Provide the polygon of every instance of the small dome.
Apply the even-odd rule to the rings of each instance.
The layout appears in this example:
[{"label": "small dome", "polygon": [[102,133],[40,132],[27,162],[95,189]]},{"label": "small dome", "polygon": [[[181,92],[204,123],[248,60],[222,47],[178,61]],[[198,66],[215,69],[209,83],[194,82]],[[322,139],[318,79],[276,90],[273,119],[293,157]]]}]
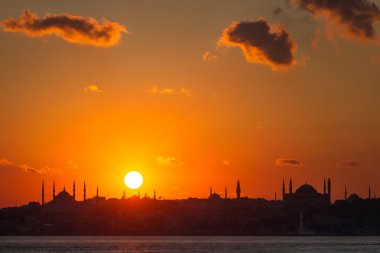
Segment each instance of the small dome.
[{"label": "small dome", "polygon": [[356,194],[351,194],[347,200],[350,202],[352,202],[359,199],[361,198]]},{"label": "small dome", "polygon": [[313,194],[317,193],[316,189],[312,186],[308,184],[305,184],[301,186],[296,190],[296,193],[307,194]]},{"label": "small dome", "polygon": [[212,193],[209,197],[208,199],[215,199],[213,200],[217,199],[221,199],[220,195],[215,193]]}]

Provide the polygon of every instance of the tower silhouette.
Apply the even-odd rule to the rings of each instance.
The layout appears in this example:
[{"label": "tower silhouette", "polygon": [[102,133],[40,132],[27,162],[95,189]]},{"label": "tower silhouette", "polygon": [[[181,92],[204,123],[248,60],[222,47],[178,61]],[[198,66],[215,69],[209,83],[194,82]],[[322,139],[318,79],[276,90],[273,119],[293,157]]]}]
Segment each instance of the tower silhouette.
[{"label": "tower silhouette", "polygon": [[344,198],[346,201],[347,199],[347,189],[345,185]]},{"label": "tower silhouette", "polygon": [[285,182],[283,178],[282,191],[282,199],[285,200],[285,193],[286,195],[285,188]]},{"label": "tower silhouette", "polygon": [[42,183],[42,197],[41,195],[42,199],[42,202],[41,203],[43,207],[45,204],[45,200],[44,185],[44,180]]},{"label": "tower silhouette", "polygon": [[55,179],[53,182],[53,199],[55,199]]},{"label": "tower silhouette", "polygon": [[240,181],[238,178],[236,189],[236,193],[237,199],[240,199],[241,192]]},{"label": "tower silhouette", "polygon": [[328,179],[328,200],[330,204],[331,202],[331,181],[329,177]]},{"label": "tower silhouette", "polygon": [[225,187],[225,199],[227,199],[228,198],[227,193],[227,187]]},{"label": "tower silhouette", "polygon": [[292,180],[290,177],[289,186],[289,194],[292,194],[293,193]]},{"label": "tower silhouette", "polygon": [[73,186],[73,198],[75,201],[76,195],[76,190],[75,181],[74,179]]},{"label": "tower silhouette", "polygon": [[372,195],[371,197],[372,194],[371,193],[371,186],[369,186],[368,191],[368,199],[371,199]]},{"label": "tower silhouette", "polygon": [[155,201],[156,199],[156,191],[154,189],[154,197],[153,197]]},{"label": "tower silhouette", "polygon": [[99,196],[98,185],[97,187],[96,194],[96,198],[100,197]]},{"label": "tower silhouette", "polygon": [[86,184],[84,180],[83,194],[83,201],[87,200],[86,199]]}]

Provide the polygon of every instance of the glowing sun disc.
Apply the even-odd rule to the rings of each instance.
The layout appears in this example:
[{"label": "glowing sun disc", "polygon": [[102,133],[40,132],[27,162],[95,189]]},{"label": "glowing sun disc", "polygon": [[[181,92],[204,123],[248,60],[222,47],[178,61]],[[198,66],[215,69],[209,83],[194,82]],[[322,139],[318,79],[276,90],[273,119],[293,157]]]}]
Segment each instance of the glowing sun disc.
[{"label": "glowing sun disc", "polygon": [[143,177],[140,172],[135,171],[131,171],[127,173],[124,178],[124,182],[127,187],[131,189],[135,189],[140,188],[143,183]]}]

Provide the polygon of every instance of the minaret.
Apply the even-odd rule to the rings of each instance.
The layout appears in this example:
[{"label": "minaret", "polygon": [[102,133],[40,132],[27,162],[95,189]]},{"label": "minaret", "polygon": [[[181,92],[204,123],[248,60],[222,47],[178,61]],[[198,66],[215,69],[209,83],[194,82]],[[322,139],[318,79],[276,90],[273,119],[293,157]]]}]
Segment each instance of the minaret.
[{"label": "minaret", "polygon": [[66,192],[66,189],[64,184],[63,192]]},{"label": "minaret", "polygon": [[236,193],[237,199],[240,199],[241,189],[240,185],[240,181],[238,178],[236,189]]},{"label": "minaret", "polygon": [[74,179],[73,186],[73,198],[75,201],[76,193],[75,181]]},{"label": "minaret", "polygon": [[153,199],[156,200],[156,191],[154,189],[154,195]]},{"label": "minaret", "polygon": [[324,183],[323,190],[323,194],[326,195],[326,180],[324,177]]},{"label": "minaret", "polygon": [[228,198],[227,193],[227,187],[225,187],[225,199],[227,199]]},{"label": "minaret", "polygon": [[99,196],[98,185],[97,187],[96,194],[96,198],[100,197]]},{"label": "minaret", "polygon": [[289,194],[292,194],[293,193],[292,180],[290,177],[289,188]]},{"label": "minaret", "polygon": [[124,189],[122,199],[125,200],[126,198],[126,191]]},{"label": "minaret", "polygon": [[55,199],[55,181],[53,181],[53,199]]},{"label": "minaret", "polygon": [[346,201],[347,199],[347,189],[345,185],[344,198]]},{"label": "minaret", "polygon": [[328,179],[328,200],[330,204],[331,202],[331,181],[329,177]]},{"label": "minaret", "polygon": [[42,183],[42,202],[41,203],[43,207],[45,204],[45,200],[44,196],[45,198],[44,189],[44,180]]},{"label": "minaret", "polygon": [[371,193],[371,186],[369,186],[368,191],[368,199],[371,199],[372,195],[371,197],[372,194]]},{"label": "minaret", "polygon": [[285,193],[286,195],[285,190],[285,183],[283,178],[282,192],[282,198],[284,202],[285,198]]},{"label": "minaret", "polygon": [[209,194],[211,197],[212,193],[212,188],[211,186],[209,192],[210,190],[210,194]]},{"label": "minaret", "polygon": [[83,201],[86,201],[86,184],[84,180],[83,194]]}]

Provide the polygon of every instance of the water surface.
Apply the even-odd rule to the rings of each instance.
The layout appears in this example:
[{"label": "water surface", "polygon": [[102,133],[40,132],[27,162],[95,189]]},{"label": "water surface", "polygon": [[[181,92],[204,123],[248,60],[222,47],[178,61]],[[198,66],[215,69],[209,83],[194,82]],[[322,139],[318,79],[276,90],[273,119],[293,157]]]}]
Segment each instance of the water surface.
[{"label": "water surface", "polygon": [[14,253],[18,252],[37,253],[85,252],[86,253],[94,252],[98,253],[103,252],[111,253],[122,252],[144,253],[153,252],[163,252],[208,253],[212,252],[219,253],[229,252],[246,253],[295,253],[299,252],[318,253],[333,253],[337,252],[348,253],[356,252],[365,253],[380,252],[380,237],[0,237],[0,253]]}]

